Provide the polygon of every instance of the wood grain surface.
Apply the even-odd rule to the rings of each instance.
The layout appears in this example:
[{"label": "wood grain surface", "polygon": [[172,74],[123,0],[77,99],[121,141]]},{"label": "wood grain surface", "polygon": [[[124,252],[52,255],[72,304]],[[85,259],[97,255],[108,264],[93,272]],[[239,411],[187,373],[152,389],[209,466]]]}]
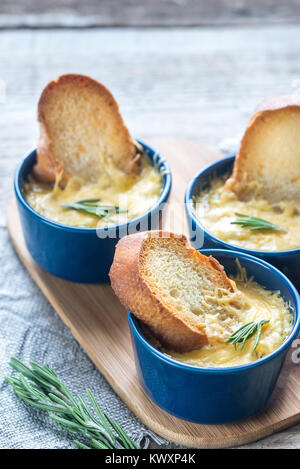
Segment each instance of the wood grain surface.
[{"label": "wood grain surface", "polygon": [[[137,379],[131,346],[126,312],[113,293],[109,285],[87,285],[71,283],[52,276],[37,266],[30,256],[25,245],[15,202],[12,202],[8,212],[8,227],[11,239],[19,256],[34,280],[78,341],[113,388],[125,403],[151,430],[172,441],[189,447],[210,448],[219,448],[245,444],[288,427],[300,421],[300,369],[288,356],[277,386],[265,411],[254,417],[237,423],[225,425],[198,425],[175,418],[157,407],[146,395],[140,386]],[[168,159],[174,176],[174,180],[170,203],[170,207],[181,202],[187,182],[204,165],[220,157],[219,153],[198,143],[181,140],[157,139],[149,142]],[[176,215],[179,219],[184,213],[176,210]]]},{"label": "wood grain surface", "polygon": [[[119,101],[122,114],[132,134],[147,141],[154,136],[182,137],[207,143],[215,147],[224,141],[228,146],[237,143],[255,106],[265,97],[298,89],[300,84],[300,62],[299,47],[300,25],[289,25],[252,27],[198,28],[119,28],[24,30],[20,29],[0,31],[0,229],[6,231],[6,211],[13,194],[12,183],[14,171],[21,158],[36,145],[37,137],[36,106],[40,93],[47,82],[62,73],[73,72],[88,74],[105,83]],[[300,424],[246,446],[252,448],[300,448]],[[12,12],[18,13],[19,1],[3,0],[0,6],[0,22],[4,19],[4,7],[9,21]],[[284,10],[289,2],[280,2],[276,8]],[[40,17],[32,19],[41,26]],[[1,82],[4,86],[3,100],[1,94]],[[68,22],[68,13],[62,21]],[[8,249],[5,243],[0,249]],[[261,1],[249,3],[260,5]],[[27,5],[37,3],[28,1]]]},{"label": "wood grain surface", "polygon": [[49,2],[37,0],[1,0],[0,11],[0,27],[4,28],[19,27],[63,27],[128,26],[184,26],[207,25],[224,25],[295,22],[300,20],[300,6],[298,0],[286,0],[282,2],[275,0],[160,0],[87,0],[83,1],[77,0],[56,0]]}]

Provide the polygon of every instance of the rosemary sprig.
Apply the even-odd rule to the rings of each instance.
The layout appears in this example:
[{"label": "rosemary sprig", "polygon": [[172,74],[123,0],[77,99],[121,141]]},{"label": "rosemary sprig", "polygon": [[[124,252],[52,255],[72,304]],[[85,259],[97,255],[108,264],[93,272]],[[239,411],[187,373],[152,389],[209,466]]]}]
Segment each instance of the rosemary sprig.
[{"label": "rosemary sprig", "polygon": [[123,213],[127,212],[127,209],[121,209],[117,206],[106,204],[99,204],[101,199],[97,198],[93,198],[89,199],[86,199],[75,202],[71,204],[66,204],[61,206],[62,208],[69,209],[77,210],[97,216],[100,218],[104,218],[110,213]]},{"label": "rosemary sprig", "polygon": [[9,364],[13,369],[19,373],[18,376],[10,376],[5,378],[7,382],[11,385],[14,391],[22,400],[31,405],[40,409],[47,411],[50,417],[55,423],[72,432],[77,433],[84,437],[87,441],[84,443],[74,439],[74,442],[80,447],[86,449],[90,449],[94,448],[99,449],[140,449],[123,430],[120,425],[110,419],[106,413],[102,412],[91,391],[87,388],[86,393],[88,400],[88,404],[80,394],[75,400],[75,398],[49,365],[41,366],[34,361],[30,362],[31,368],[27,366],[15,357],[11,357]]},{"label": "rosemary sprig", "polygon": [[256,334],[255,344],[254,342],[253,350],[256,350],[261,334],[261,329],[263,325],[269,323],[269,320],[263,320],[259,321],[253,321],[246,324],[242,326],[230,335],[230,337],[224,342],[231,343],[234,347],[236,351],[239,343],[241,343],[240,350],[243,350],[246,341]]},{"label": "rosemary sprig", "polygon": [[287,232],[287,230],[277,226],[266,220],[246,214],[238,212],[234,213],[239,217],[234,221],[230,223],[233,224],[238,224],[242,226],[244,228],[249,228],[251,232],[252,231],[267,229],[278,231]]}]

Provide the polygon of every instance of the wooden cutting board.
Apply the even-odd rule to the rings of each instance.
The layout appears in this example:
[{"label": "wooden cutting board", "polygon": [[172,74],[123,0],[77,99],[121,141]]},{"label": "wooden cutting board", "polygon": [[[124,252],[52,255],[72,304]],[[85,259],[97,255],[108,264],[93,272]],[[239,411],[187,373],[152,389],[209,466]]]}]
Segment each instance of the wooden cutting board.
[{"label": "wooden cutting board", "polygon": [[[122,400],[145,425],[162,437],[188,447],[217,448],[235,446],[257,440],[294,424],[300,422],[300,368],[292,362],[288,356],[276,389],[266,410],[255,417],[237,423],[224,425],[205,425],[195,424],[173,417],[154,404],[143,391],[137,379],[130,338],[126,312],[114,295],[109,285],[87,285],[68,282],[55,277],[40,268],[31,258],[26,248],[15,202],[11,202],[8,213],[8,228],[10,236],[17,253],[32,277],[82,347]],[[196,142],[171,139],[159,139],[148,142],[169,160],[173,176],[173,185],[170,204],[176,205],[175,220],[170,219],[167,223],[166,230],[170,226],[177,231],[187,230],[183,223],[185,219],[183,199],[188,181],[204,166],[220,157],[220,153]]]}]

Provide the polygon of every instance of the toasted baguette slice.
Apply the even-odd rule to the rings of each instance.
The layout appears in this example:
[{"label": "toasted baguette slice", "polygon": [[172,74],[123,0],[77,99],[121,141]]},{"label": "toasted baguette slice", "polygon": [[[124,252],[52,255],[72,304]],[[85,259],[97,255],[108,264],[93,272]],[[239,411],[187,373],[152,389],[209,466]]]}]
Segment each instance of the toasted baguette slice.
[{"label": "toasted baguette slice", "polygon": [[110,278],[112,287],[124,306],[133,313],[148,326],[153,334],[163,346],[175,351],[184,352],[199,348],[206,343],[222,341],[229,335],[224,322],[228,316],[214,301],[210,302],[208,297],[215,299],[219,288],[229,296],[233,291],[233,285],[226,275],[222,266],[212,257],[206,257],[188,245],[186,237],[166,232],[154,231],[135,234],[122,238],[117,245],[113,263],[110,272]]},{"label": "toasted baguette slice", "polygon": [[259,106],[250,121],[244,134],[238,154],[236,158],[232,175],[225,185],[226,188],[236,193],[240,199],[247,200],[254,192],[272,203],[282,199],[300,201],[300,95],[283,95],[268,99]]},{"label": "toasted baguette slice", "polygon": [[136,172],[138,168],[136,151],[134,143],[121,117],[117,103],[107,88],[89,77],[75,74],[63,75],[49,83],[43,91],[38,104],[38,120],[40,124],[40,135],[37,152],[37,163],[34,168],[34,172],[37,179],[44,182],[54,182],[57,174],[62,172],[65,180],[74,175],[78,176],[89,181],[96,181],[101,173],[106,158],[111,158],[117,167],[126,173]]}]

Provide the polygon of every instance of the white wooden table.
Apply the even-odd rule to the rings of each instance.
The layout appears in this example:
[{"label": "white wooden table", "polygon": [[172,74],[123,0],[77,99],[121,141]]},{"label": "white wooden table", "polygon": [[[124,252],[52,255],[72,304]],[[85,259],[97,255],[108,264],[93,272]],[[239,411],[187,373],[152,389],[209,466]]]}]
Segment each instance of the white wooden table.
[{"label": "white wooden table", "polygon": [[[272,94],[288,92],[300,85],[300,62],[299,47],[300,25],[274,25],[272,26],[209,28],[132,28],[56,29],[33,30],[29,29],[15,29],[0,31],[0,78],[6,86],[4,103],[0,101],[0,189],[1,227],[5,225],[5,209],[12,194],[12,178],[15,167],[25,153],[37,144],[36,104],[41,90],[49,80],[63,73],[72,72],[88,74],[106,84],[118,100],[125,120],[133,135],[145,139],[160,136],[186,137],[216,146],[223,140],[241,136],[251,112],[260,100]],[[247,446],[253,448],[300,448],[300,425]]]}]

